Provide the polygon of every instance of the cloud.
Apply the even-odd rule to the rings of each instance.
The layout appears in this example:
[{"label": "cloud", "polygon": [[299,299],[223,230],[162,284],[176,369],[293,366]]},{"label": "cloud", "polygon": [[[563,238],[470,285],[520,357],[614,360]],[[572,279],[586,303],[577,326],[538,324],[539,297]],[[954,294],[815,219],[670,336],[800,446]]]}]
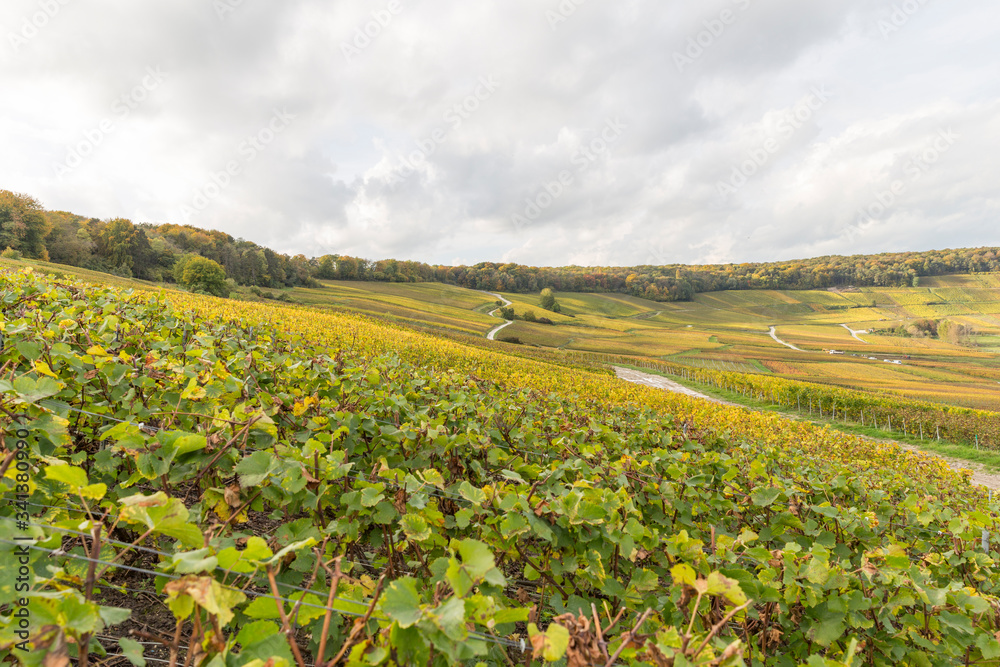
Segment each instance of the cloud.
[{"label": "cloud", "polygon": [[[456,5],[437,0],[377,0],[351,4],[298,0],[275,4],[187,0],[149,5],[118,0],[11,0],[0,7],[0,69],[6,90],[0,101],[0,186],[32,193],[50,208],[216,228],[293,254],[341,253],[432,262],[500,260],[537,264],[625,264],[770,260],[821,254],[996,244],[998,149],[996,70],[999,23],[995,4],[982,0],[953,4],[857,0],[817,5],[785,0],[715,0],[705,3],[494,0]],[[914,178],[912,166],[938,133],[950,129],[960,137]],[[166,73],[162,84],[130,98],[151,68]],[[83,145],[88,154],[69,172],[57,168]],[[266,132],[276,113],[294,116],[280,132]],[[605,136],[609,121],[623,126],[611,140]],[[886,191],[894,201],[877,210]]]}]

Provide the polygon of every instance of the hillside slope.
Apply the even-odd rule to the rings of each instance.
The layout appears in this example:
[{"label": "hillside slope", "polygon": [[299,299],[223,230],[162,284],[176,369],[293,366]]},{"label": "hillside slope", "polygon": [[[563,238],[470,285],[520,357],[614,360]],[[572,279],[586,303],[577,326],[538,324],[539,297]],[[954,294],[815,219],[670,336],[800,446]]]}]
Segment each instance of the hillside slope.
[{"label": "hillside slope", "polygon": [[[9,583],[0,583],[0,605],[30,614],[32,653],[19,652],[12,615],[0,629],[0,647],[25,665],[73,657],[77,647],[163,659],[198,645],[199,659],[229,665],[316,663],[336,655],[357,664],[486,662],[554,661],[643,664],[940,664],[997,660],[997,543],[981,537],[999,531],[998,507],[960,476],[930,459],[802,424],[623,383],[611,377],[467,345],[348,314],[227,301],[178,293],[129,293],[10,272],[2,274],[4,475],[0,549],[8,560],[24,548],[29,589],[20,599]],[[164,639],[158,649],[127,640],[128,628]],[[152,613],[145,599],[165,599],[170,613]]]}]

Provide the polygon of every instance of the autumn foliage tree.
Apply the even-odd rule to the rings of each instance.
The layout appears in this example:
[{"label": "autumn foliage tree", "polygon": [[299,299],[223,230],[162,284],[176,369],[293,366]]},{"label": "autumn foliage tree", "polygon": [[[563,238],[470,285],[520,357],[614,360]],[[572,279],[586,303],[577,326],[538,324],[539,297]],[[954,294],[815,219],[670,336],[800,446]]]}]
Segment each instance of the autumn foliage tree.
[{"label": "autumn foliage tree", "polygon": [[561,307],[556,300],[553,292],[551,288],[546,288],[541,291],[541,297],[540,304],[543,309],[557,313],[561,311]]},{"label": "autumn foliage tree", "polygon": [[10,248],[29,258],[48,259],[44,241],[47,230],[47,226],[42,207],[38,200],[28,195],[15,193],[7,190],[0,190],[0,249]]},{"label": "autumn foliage tree", "polygon": [[316,278],[392,282],[439,282],[482,291],[536,294],[548,288],[554,292],[619,293],[661,302],[690,300],[698,293],[728,290],[804,290],[850,287],[907,287],[920,285],[922,277],[1000,271],[1000,248],[988,247],[848,256],[829,256],[769,263],[738,263],[707,265],[651,265],[596,267],[590,266],[536,267],[504,262],[484,262],[471,266],[449,266],[391,259],[373,260],[336,254],[319,257],[290,256],[216,230],[207,230],[188,225],[139,223],[99,219],[43,210],[35,198],[0,190],[0,250],[8,247],[30,258],[45,258],[48,252],[53,261],[152,280],[171,279],[174,262],[185,253],[202,256],[219,264],[229,278],[241,285],[280,288],[296,286],[316,287]]},{"label": "autumn foliage tree", "polygon": [[226,274],[223,268],[215,261],[196,255],[187,255],[179,264],[175,273],[178,283],[193,292],[202,292],[220,297],[228,297],[229,290],[226,281]]}]

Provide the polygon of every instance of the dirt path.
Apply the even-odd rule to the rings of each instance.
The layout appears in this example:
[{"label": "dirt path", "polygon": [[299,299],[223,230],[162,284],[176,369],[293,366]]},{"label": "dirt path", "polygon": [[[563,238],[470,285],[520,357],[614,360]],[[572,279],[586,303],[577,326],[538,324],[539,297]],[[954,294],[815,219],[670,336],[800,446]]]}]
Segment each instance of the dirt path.
[{"label": "dirt path", "polygon": [[505,328],[513,324],[513,321],[506,321],[505,323],[498,326],[491,330],[487,335],[487,340],[495,340],[495,335]]},{"label": "dirt path", "polygon": [[[504,324],[499,325],[490,331],[486,336],[488,340],[495,340],[495,336],[498,332],[514,323],[512,320],[506,320]],[[504,302],[504,307],[510,306],[513,303],[500,295],[493,293],[485,292],[485,293],[498,299]],[[495,317],[495,313],[499,311],[499,307],[488,314]]]},{"label": "dirt path", "polygon": [[842,327],[848,330],[855,339],[864,344],[868,344],[868,342],[859,337],[859,333],[868,333],[864,331],[854,330],[847,324],[841,324]]},{"label": "dirt path", "polygon": [[774,340],[780,344],[790,348],[797,351],[805,351],[797,347],[778,338],[776,334],[776,326],[770,326],[770,335]]},{"label": "dirt path", "polygon": [[973,474],[971,479],[973,483],[996,491],[1000,491],[1000,475],[991,472],[987,470],[981,465],[977,463],[953,458],[922,450],[915,446],[890,440],[904,449],[927,456],[927,457],[940,459],[947,463],[951,469],[958,471],[963,470],[970,470]]},{"label": "dirt path", "polygon": [[631,369],[619,367],[614,367],[617,377],[629,382],[648,386],[703,399],[715,403],[736,407],[744,407],[736,404],[711,397],[691,389],[662,376],[645,373]]},{"label": "dirt path", "polygon": [[[875,441],[895,444],[906,450],[923,455],[929,458],[938,458],[942,460],[951,468],[956,471],[969,470],[973,473],[971,481],[975,484],[1000,492],[1000,475],[986,470],[982,465],[972,462],[953,458],[922,450],[916,446],[887,439],[872,438],[865,436],[857,436]],[[626,368],[614,367],[617,377],[626,381],[703,399],[715,403],[735,407],[751,408],[711,397],[686,387],[676,382],[664,377]],[[794,415],[780,415],[790,419],[796,419]]]}]

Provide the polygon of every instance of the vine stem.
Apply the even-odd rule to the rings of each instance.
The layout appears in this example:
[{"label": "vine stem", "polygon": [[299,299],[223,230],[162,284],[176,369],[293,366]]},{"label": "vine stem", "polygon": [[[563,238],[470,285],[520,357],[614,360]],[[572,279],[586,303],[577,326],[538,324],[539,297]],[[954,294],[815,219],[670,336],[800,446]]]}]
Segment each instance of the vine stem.
[{"label": "vine stem", "polygon": [[305,663],[298,646],[294,638],[294,634],[288,617],[281,601],[276,581],[273,567],[269,565],[267,568],[267,574],[272,593],[275,599],[275,603],[279,612],[287,642],[292,650],[298,667],[305,667]]},{"label": "vine stem", "polygon": [[541,575],[545,579],[559,590],[562,594],[564,598],[568,600],[569,596],[565,589],[557,583],[555,581],[550,575],[541,568],[535,565],[535,563],[531,561],[531,559],[524,554],[519,545],[515,541],[513,544],[519,555]]},{"label": "vine stem", "polygon": [[329,566],[324,563],[323,567],[332,576],[330,590],[327,601],[322,632],[315,662],[321,666],[324,658],[329,629],[331,621],[333,605],[336,599],[336,595],[342,575],[341,568],[342,556],[338,556],[334,561],[334,569],[331,573]]},{"label": "vine stem", "polygon": [[[174,637],[172,642],[170,645],[170,656],[169,667],[176,667],[179,656],[179,647],[184,623],[182,619],[178,619],[176,623]],[[189,651],[191,650],[189,646]]]},{"label": "vine stem", "polygon": [[262,418],[259,416],[255,416],[246,423],[240,431],[236,433],[200,471],[195,478],[188,492],[190,494],[190,489],[197,488],[202,478],[212,469],[214,465],[235,442],[242,437],[245,439],[249,433],[249,429]]},{"label": "vine stem", "polygon": [[336,656],[331,661],[327,663],[327,667],[331,667],[339,662],[354,642],[358,634],[362,632],[367,624],[376,606],[381,594],[386,575],[384,573],[378,581],[372,601],[367,610],[363,619],[356,620],[353,628],[348,638]]},{"label": "vine stem", "polygon": [[[87,577],[85,587],[85,599],[89,603],[93,594],[93,591],[96,580],[96,562],[100,555],[100,543],[103,524],[99,523],[91,528],[91,534],[90,562],[88,566]],[[90,653],[89,648],[90,640],[92,635],[88,632],[81,636],[79,664],[82,667],[87,667],[89,663],[89,657]]]},{"label": "vine stem", "polygon": [[733,609],[719,622],[712,627],[708,635],[690,658],[696,659],[706,647],[710,641],[728,621],[738,613],[751,605],[753,601],[749,600],[740,606]]},{"label": "vine stem", "polygon": [[597,611],[596,604],[592,603],[591,606],[592,614],[598,638],[598,644],[605,658],[609,658],[607,650],[607,645],[601,628],[599,615]]},{"label": "vine stem", "polygon": [[693,627],[695,621],[698,617],[698,611],[700,606],[700,602],[703,596],[703,593],[699,592],[694,606],[692,610],[690,619],[686,633],[683,642],[683,647],[685,652],[692,636]]},{"label": "vine stem", "polygon": [[219,530],[220,534],[230,525],[236,517],[253,503],[258,498],[262,495],[262,490],[245,502],[236,510],[232,512],[230,516]]},{"label": "vine stem", "polygon": [[652,608],[648,608],[641,616],[635,626],[624,636],[621,644],[612,656],[609,658],[604,667],[612,667],[619,656],[626,647],[634,638],[637,632],[642,625],[652,613]]}]

